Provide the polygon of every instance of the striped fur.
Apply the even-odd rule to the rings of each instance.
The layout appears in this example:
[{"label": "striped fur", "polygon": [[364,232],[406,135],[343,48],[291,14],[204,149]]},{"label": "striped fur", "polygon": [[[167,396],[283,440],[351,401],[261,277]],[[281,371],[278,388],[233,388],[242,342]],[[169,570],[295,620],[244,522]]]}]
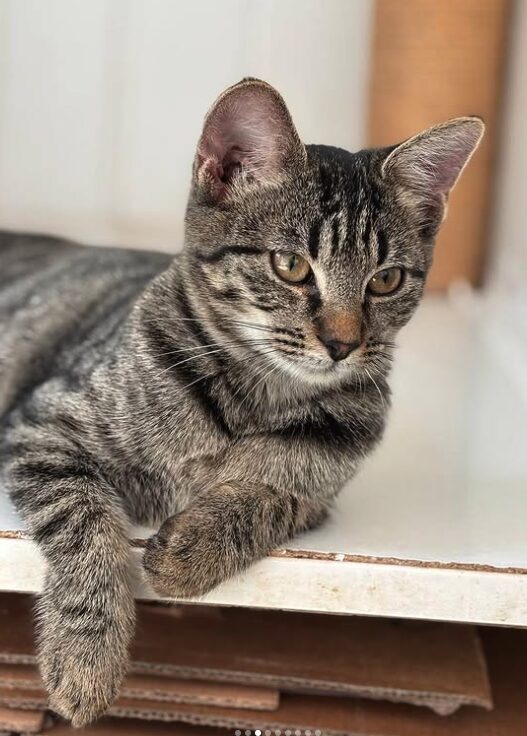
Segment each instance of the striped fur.
[{"label": "striped fur", "polygon": [[[432,244],[447,198],[431,192],[430,202],[399,181],[397,149],[350,153],[322,146],[302,146],[277,92],[251,79],[226,92],[207,119],[196,162],[187,214],[185,247],[181,256],[84,247],[46,237],[0,233],[0,468],[13,501],[49,563],[45,590],[38,604],[39,659],[51,706],[78,726],[90,722],[113,702],[125,672],[134,618],[128,537],[130,521],[160,526],[146,547],[144,571],[153,588],[165,596],[195,596],[203,593],[298,533],[322,522],[340,488],[382,436],[389,399],[388,378],[394,336],[418,306],[431,257]],[[324,314],[341,310],[360,320],[362,347],[335,364],[316,336],[314,325]],[[229,123],[240,107],[240,93],[245,95],[243,123],[250,125],[249,145],[258,146],[261,99],[273,114],[265,118],[268,142],[263,153],[236,145],[223,161],[219,126]],[[299,286],[281,281],[271,269],[270,250],[290,249],[310,260],[313,278]],[[370,276],[386,264],[404,267],[404,283],[393,296],[373,298],[364,290]],[[208,143],[210,119],[216,139]],[[382,169],[390,155],[390,173]],[[410,156],[405,146],[403,166]]]}]

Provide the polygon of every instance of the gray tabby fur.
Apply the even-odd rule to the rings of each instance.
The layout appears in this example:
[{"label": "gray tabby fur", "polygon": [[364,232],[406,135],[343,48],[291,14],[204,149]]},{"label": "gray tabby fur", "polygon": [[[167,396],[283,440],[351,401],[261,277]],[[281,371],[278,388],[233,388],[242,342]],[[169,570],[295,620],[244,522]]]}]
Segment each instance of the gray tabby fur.
[{"label": "gray tabby fur", "polygon": [[[47,579],[37,609],[39,663],[52,708],[80,726],[101,715],[117,695],[126,669],[134,622],[129,536],[131,521],[161,526],[147,544],[143,565],[152,587],[163,596],[199,596],[300,532],[322,523],[338,492],[382,436],[389,399],[388,377],[395,335],[413,313],[421,297],[448,192],[482,135],[482,122],[466,117],[438,126],[396,148],[349,153],[336,148],[301,145],[282,98],[267,84],[249,78],[224,92],[209,113],[198,148],[186,218],[185,248],[178,257],[128,250],[84,247],[53,238],[4,232],[0,236],[0,452],[2,474],[12,500],[48,562]],[[301,286],[282,282],[271,269],[269,251],[284,249],[303,255],[312,265],[314,278]],[[334,363],[317,337],[316,326],[322,319],[339,335],[360,334],[361,346],[344,360]],[[405,268],[404,284],[391,296],[372,297],[364,287],[375,272],[389,264]]]}]

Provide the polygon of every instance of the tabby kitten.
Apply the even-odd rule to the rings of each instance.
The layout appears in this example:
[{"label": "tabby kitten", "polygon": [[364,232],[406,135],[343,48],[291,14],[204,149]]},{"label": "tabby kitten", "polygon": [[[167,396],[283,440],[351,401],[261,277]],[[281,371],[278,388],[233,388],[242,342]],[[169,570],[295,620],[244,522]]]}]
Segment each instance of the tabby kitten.
[{"label": "tabby kitten", "polygon": [[38,649],[40,666],[52,708],[80,727],[103,713],[116,696],[125,671],[134,618],[129,539],[129,522],[162,525],[146,546],[144,569],[153,589],[165,597],[199,596],[300,532],[321,523],[339,490],[382,436],[389,399],[388,376],[395,333],[409,320],[420,300],[436,234],[445,213],[447,196],[484,132],[480,119],[467,117],[449,121],[394,147],[352,154],[334,147],[302,145],[281,95],[264,82],[248,78],[224,92],[209,111],[198,146],[186,218],[185,249],[180,256],[78,246],[53,238],[7,233],[0,234],[0,444],[2,475],[12,500],[47,560],[47,578],[38,606]]}]

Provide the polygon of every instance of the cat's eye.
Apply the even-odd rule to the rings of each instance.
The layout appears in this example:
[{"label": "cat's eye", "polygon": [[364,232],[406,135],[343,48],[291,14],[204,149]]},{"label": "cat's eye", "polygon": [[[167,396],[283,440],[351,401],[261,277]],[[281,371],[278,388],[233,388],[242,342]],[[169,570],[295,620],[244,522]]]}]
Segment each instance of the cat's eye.
[{"label": "cat's eye", "polygon": [[375,295],[387,295],[395,292],[402,282],[403,276],[403,272],[401,268],[395,267],[391,267],[378,272],[369,280],[367,287],[369,292]]},{"label": "cat's eye", "polygon": [[309,276],[311,272],[311,268],[308,262],[301,256],[292,252],[274,252],[271,256],[271,262],[274,269],[278,276],[287,282],[298,283],[304,282]]}]

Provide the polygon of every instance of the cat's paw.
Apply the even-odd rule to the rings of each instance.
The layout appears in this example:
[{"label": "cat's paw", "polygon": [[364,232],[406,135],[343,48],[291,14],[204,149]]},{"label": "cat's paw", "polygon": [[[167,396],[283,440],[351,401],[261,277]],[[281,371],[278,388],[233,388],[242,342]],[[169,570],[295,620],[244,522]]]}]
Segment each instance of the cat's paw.
[{"label": "cat's paw", "polygon": [[40,607],[38,659],[41,676],[49,697],[49,708],[71,722],[74,727],[82,727],[88,725],[106,712],[118,695],[127,664],[126,652],[123,648],[110,645],[109,636],[93,636],[93,629],[67,628],[57,616],[55,609],[48,604]]},{"label": "cat's paw", "polygon": [[218,533],[219,529],[212,520],[188,512],[184,512],[165,521],[158,532],[147,541],[143,562],[143,566],[150,584],[161,597],[195,597],[203,595],[231,574],[231,562],[225,548],[225,542]]},{"label": "cat's paw", "polygon": [[100,694],[93,693],[92,690],[83,692],[82,689],[76,688],[73,693],[66,683],[50,695],[48,703],[49,709],[69,721],[74,728],[81,728],[87,726],[95,721],[105,713],[112,702],[113,698],[107,698],[104,693]]},{"label": "cat's paw", "polygon": [[123,675],[123,670],[109,652],[103,652],[91,643],[78,641],[72,645],[72,641],[65,641],[58,638],[51,652],[44,646],[39,655],[41,675],[49,695],[49,708],[71,722],[74,727],[82,727],[88,725],[106,712],[117,696]]}]

